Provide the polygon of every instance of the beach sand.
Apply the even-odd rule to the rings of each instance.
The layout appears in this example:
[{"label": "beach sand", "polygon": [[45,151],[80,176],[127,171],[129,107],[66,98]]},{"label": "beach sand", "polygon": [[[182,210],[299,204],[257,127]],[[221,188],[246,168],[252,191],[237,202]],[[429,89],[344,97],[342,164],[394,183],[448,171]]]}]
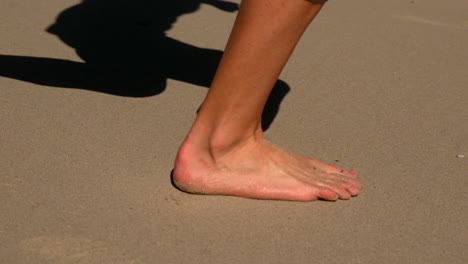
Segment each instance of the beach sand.
[{"label": "beach sand", "polygon": [[[84,263],[88,264],[213,263],[467,263],[467,181],[468,155],[468,1],[453,0],[446,4],[433,0],[394,0],[330,1],[308,29],[281,76],[283,90],[291,89],[281,102],[280,110],[266,133],[267,138],[292,150],[358,173],[365,186],[358,197],[345,201],[311,203],[255,200],[233,197],[189,195],[172,187],[170,176],[177,149],[195,117],[235,17],[232,5],[225,5],[223,10],[204,4],[197,9],[197,0],[180,11],[174,5],[165,10],[156,1],[151,8],[137,3],[134,8],[118,6],[101,9],[75,7],[80,1],[2,0],[0,11],[0,263]],[[137,32],[129,43],[121,39],[152,23],[158,23],[161,28]],[[165,19],[151,20],[152,12]],[[51,29],[60,13],[60,21]],[[98,67],[90,66],[92,60]]]}]

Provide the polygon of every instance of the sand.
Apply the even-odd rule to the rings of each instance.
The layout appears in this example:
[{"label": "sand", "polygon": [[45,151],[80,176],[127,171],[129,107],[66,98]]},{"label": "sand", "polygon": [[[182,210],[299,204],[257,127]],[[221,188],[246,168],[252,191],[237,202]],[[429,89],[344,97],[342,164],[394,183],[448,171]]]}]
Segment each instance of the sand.
[{"label": "sand", "polygon": [[[206,86],[227,39],[235,14],[206,5],[187,7],[183,16],[178,9],[162,10],[158,0],[149,8],[135,0],[133,7],[111,6],[100,11],[74,8],[80,1],[2,0],[0,11],[0,249],[0,263],[85,263],[89,264],[218,263],[467,263],[467,184],[468,158],[459,156],[468,154],[468,1],[453,0],[448,5],[435,0],[394,0],[330,1],[308,30],[281,76],[283,90],[291,89],[281,102],[281,108],[265,134],[272,141],[303,154],[358,172],[365,185],[359,197],[346,201],[305,203],[191,195],[178,191],[170,183],[170,173],[178,146],[188,129],[207,90]],[[113,37],[133,33],[125,21],[144,27],[154,11],[157,17],[169,16],[172,10],[178,21],[161,21],[173,27],[136,34],[131,42],[117,41]],[[117,68],[110,71],[96,71],[83,62],[95,59]],[[50,30],[60,13],[63,21]],[[169,52],[172,41],[181,47]],[[93,19],[103,22],[100,26],[92,26]],[[141,14],[122,18],[122,14]],[[127,75],[126,68],[137,70]]]}]

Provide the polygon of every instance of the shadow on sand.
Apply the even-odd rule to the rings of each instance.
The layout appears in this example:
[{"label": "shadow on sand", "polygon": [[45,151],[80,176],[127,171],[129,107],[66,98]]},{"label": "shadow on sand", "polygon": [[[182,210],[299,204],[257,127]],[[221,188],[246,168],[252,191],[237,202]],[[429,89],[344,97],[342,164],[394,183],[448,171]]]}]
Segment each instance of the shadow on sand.
[{"label": "shadow on sand", "polygon": [[[84,62],[47,58],[6,55],[0,55],[0,76],[16,79],[42,85],[54,87],[83,89],[121,96],[132,97],[144,97],[158,95],[166,89],[166,80],[169,78],[209,88],[222,55],[222,51],[196,47],[168,37],[164,33],[171,28],[178,16],[196,11],[202,3],[211,5],[222,11],[234,12],[239,8],[236,3],[217,0],[175,0],[165,1],[143,0],[85,0],[79,4],[65,10],[58,16],[56,22],[47,29],[48,32],[57,36],[65,43],[74,49]],[[268,129],[277,114],[281,102],[291,88],[283,81],[278,80],[269,98],[263,114],[262,125],[264,130]]]}]

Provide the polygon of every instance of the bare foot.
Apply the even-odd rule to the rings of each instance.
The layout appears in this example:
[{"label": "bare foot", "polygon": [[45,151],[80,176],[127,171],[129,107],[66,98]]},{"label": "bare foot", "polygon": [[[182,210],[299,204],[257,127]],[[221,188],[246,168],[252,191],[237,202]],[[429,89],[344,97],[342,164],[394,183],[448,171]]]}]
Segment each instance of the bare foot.
[{"label": "bare foot", "polygon": [[173,180],[177,187],[186,192],[202,194],[229,195],[260,199],[307,201],[322,199],[326,200],[347,199],[357,195],[362,186],[354,172],[342,170],[327,164],[286,151],[264,140],[249,140],[224,152],[215,152],[200,147],[188,138],[182,145],[177,156],[173,176]]}]

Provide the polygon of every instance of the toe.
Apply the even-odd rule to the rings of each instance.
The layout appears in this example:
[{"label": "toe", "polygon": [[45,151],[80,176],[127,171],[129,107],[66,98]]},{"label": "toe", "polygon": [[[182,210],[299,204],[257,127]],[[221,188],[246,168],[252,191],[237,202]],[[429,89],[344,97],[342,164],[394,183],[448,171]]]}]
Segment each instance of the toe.
[{"label": "toe", "polygon": [[350,192],[348,192],[347,187],[348,183],[344,182],[340,182],[338,181],[336,182],[327,186],[327,187],[335,192],[338,197],[338,199],[345,200],[349,199],[351,196]]},{"label": "toe", "polygon": [[345,184],[346,191],[352,196],[357,196],[359,192],[359,188],[355,186],[352,184],[347,184],[346,186]]},{"label": "toe", "polygon": [[353,179],[357,179],[358,177],[357,173],[351,170],[347,171],[342,169],[341,168],[339,172],[334,172],[337,174],[345,175],[345,176],[353,178]]},{"label": "toe", "polygon": [[357,179],[355,178],[359,178],[358,177],[357,173],[351,170],[350,170],[346,172],[346,176],[347,175],[351,177]]},{"label": "toe", "polygon": [[339,196],[339,199],[343,199],[345,200],[357,195],[362,187],[362,183],[361,183],[355,179],[345,175],[335,174],[328,174],[328,179],[322,183],[324,183],[323,187],[331,189]]},{"label": "toe", "polygon": [[334,191],[330,189],[324,189],[320,191],[318,197],[319,195],[319,198],[326,200],[334,201],[338,199],[339,198],[338,194]]},{"label": "toe", "polygon": [[338,188],[336,191],[339,197],[339,199],[343,200],[347,200],[350,199],[351,195],[347,190],[346,188]]},{"label": "toe", "polygon": [[350,196],[357,196],[362,187],[362,183],[358,181],[354,181],[354,182],[347,183],[345,186],[346,190],[352,195]]}]

